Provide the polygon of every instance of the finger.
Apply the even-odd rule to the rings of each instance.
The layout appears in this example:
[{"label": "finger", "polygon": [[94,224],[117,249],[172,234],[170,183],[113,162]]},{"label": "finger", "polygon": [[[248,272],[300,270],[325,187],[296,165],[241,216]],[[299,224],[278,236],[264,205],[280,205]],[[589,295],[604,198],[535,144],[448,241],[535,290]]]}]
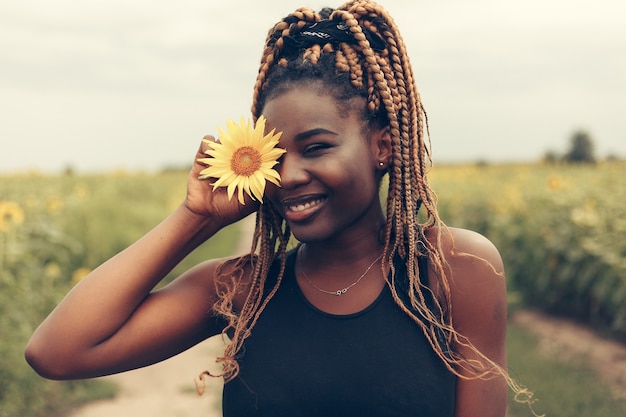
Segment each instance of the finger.
[{"label": "finger", "polygon": [[197,151],[196,160],[198,162],[202,162],[197,160],[199,159],[203,159],[208,157],[207,151],[211,150],[211,146],[209,144],[210,142],[214,142],[215,138],[211,135],[205,135],[200,143]]},{"label": "finger", "polygon": [[210,142],[220,143],[219,138],[216,137],[212,135],[205,135],[203,138],[203,143]]},{"label": "finger", "polygon": [[201,149],[205,149],[208,147],[208,143],[218,142],[217,141],[217,139],[212,135],[205,135],[202,140],[201,143]]}]

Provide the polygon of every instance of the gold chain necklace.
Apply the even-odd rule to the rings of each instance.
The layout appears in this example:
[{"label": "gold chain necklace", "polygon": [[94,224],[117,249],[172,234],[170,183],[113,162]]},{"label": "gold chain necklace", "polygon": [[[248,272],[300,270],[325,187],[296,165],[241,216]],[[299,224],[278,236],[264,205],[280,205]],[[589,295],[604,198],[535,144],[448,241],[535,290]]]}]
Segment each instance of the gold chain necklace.
[{"label": "gold chain necklace", "polygon": [[336,296],[340,296],[346,293],[350,289],[354,286],[358,284],[365,276],[369,272],[376,262],[382,258],[382,253],[372,262],[361,276],[355,281],[346,287],[335,291],[330,291],[322,289],[316,286],[309,278],[305,272],[302,265],[301,256],[299,262],[300,266],[300,270],[304,277],[311,287],[320,292]]}]

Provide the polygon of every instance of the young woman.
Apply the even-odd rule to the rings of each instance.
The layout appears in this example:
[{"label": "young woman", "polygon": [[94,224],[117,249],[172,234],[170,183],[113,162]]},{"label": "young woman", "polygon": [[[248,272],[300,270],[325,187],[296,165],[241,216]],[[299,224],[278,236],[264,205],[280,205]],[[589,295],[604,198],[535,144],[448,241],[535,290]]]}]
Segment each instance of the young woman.
[{"label": "young woman", "polygon": [[[402,38],[391,18],[380,6],[365,0],[353,0],[334,10],[296,10],[269,31],[254,91],[252,118],[265,117],[267,131],[283,132],[278,146],[286,150],[276,167],[281,177],[281,187],[268,183],[263,205],[247,197],[244,204],[198,176],[212,161],[203,153],[210,145],[203,141],[189,175],[186,199],[168,218],[131,246],[99,267],[79,283],[34,333],[25,353],[28,361],[42,376],[55,379],[86,378],[129,370],[164,360],[222,331],[232,339],[222,358],[225,381],[223,407],[225,416],[284,416],[358,415],[488,417],[505,416],[508,383],[517,390],[505,371],[506,296],[501,258],[490,241],[472,231],[445,227],[437,215],[434,195],[426,180],[429,159],[425,116]],[[251,254],[240,258],[210,260],[190,270],[161,290],[152,289],[180,260],[223,227],[255,212],[258,217]],[[386,206],[381,206],[381,184],[387,176]]]}]

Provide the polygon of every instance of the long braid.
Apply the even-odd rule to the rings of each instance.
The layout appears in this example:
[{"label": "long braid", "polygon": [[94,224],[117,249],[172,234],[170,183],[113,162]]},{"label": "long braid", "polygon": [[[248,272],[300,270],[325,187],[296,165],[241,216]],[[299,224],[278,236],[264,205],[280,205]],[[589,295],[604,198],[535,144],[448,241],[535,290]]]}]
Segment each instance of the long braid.
[{"label": "long braid", "polygon": [[[415,90],[410,87],[412,83],[405,83],[405,70],[408,65],[402,65],[396,42],[398,35],[392,22],[388,20],[386,24],[386,29],[381,33],[387,44],[389,52],[389,58],[393,64],[389,65],[389,60],[379,60],[381,69],[389,83],[389,88],[393,96],[394,107],[386,105],[388,112],[397,114],[399,130],[397,137],[400,145],[398,158],[403,162],[398,164],[397,175],[390,180],[392,187],[397,184],[396,192],[393,197],[397,199],[397,210],[394,214],[399,215],[400,219],[396,223],[396,229],[394,234],[396,241],[394,247],[402,250],[401,256],[405,259],[407,272],[409,276],[409,294],[412,310],[417,311],[423,316],[431,314],[425,306],[426,302],[420,285],[419,274],[419,269],[416,264],[418,246],[415,231],[416,219],[420,201],[412,187],[412,178],[424,178],[416,171],[414,162],[422,159],[418,153],[421,144],[419,132],[415,127],[419,114],[416,108],[419,99],[411,94]],[[430,327],[416,316],[401,300],[395,284],[395,274],[391,274],[390,285],[395,300],[423,329],[425,333],[430,334],[429,341],[440,356],[444,355]],[[357,9],[363,14],[377,15],[374,5],[359,2]],[[388,262],[392,261],[396,251],[390,251],[391,246],[389,241],[386,246]],[[418,138],[417,142],[410,138]]]},{"label": "long braid", "polygon": [[[377,64],[389,82],[377,92],[383,97],[389,90],[394,98],[392,106],[388,100],[383,100],[390,124],[394,161],[402,161],[399,168],[397,163],[393,164],[390,174],[387,210],[388,219],[385,234],[386,239],[382,272],[387,278],[395,301],[423,330],[433,349],[451,371],[461,378],[479,378],[498,375],[504,378],[522,402],[530,402],[532,394],[512,380],[507,371],[488,358],[472,345],[470,341],[455,330],[452,324],[449,281],[444,268],[445,263],[441,247],[441,230],[447,230],[439,217],[436,207],[436,196],[427,182],[427,172],[431,165],[430,141],[427,115],[422,105],[404,43],[393,21],[381,7],[366,0],[353,0],[342,6],[356,15],[383,20],[382,30],[372,30],[386,41],[389,54],[381,53]],[[423,249],[440,283],[442,294],[432,298],[435,304],[434,313],[427,307],[423,291],[432,291],[422,285],[419,276],[419,269],[416,264],[417,248]],[[395,270],[392,259],[397,255],[405,260],[409,283],[409,295],[411,308],[407,307],[399,296],[395,283]],[[470,347],[480,358],[472,361],[462,357],[456,350],[460,346]],[[436,245],[432,245],[426,237],[426,228],[436,231]],[[419,222],[418,213],[422,205],[427,213],[423,225]],[[363,20],[363,27],[373,29],[370,19]],[[378,81],[377,87],[381,87],[380,78],[373,74],[368,74]],[[376,70],[375,66],[370,66],[370,70]],[[400,130],[395,131],[396,123]]]},{"label": "long braid", "polygon": [[[447,230],[436,210],[437,199],[427,180],[427,174],[432,165],[427,117],[415,83],[405,44],[393,20],[382,7],[368,0],[351,0],[335,10],[325,9],[319,13],[307,8],[300,8],[279,22],[268,32],[254,89],[251,108],[254,121],[259,117],[266,102],[301,81],[320,81],[320,87],[347,103],[350,97],[363,97],[367,102],[366,109],[368,120],[384,120],[389,129],[392,150],[386,206],[387,220],[384,231],[385,242],[381,268],[396,303],[421,328],[433,349],[451,371],[461,378],[479,378],[489,376],[503,376],[517,394],[526,392],[509,377],[507,372],[476,349],[452,325],[449,281],[442,249],[442,232]],[[287,248],[291,233],[286,223],[270,205],[266,204],[258,212],[251,254],[236,260],[234,275],[231,268],[224,268],[224,278],[217,281],[219,300],[214,309],[228,320],[227,330],[232,331],[232,340],[221,360],[224,364],[224,377],[227,382],[238,374],[237,356],[263,310],[280,285],[284,273]],[[321,41],[295,49],[290,42],[305,26],[323,20],[330,20],[345,23],[355,42]],[[237,314],[233,308],[233,300],[244,266],[253,270],[246,302]],[[436,295],[421,282],[417,258],[425,255],[441,289]],[[404,262],[409,284],[407,305],[399,292],[395,263],[399,258]],[[270,266],[277,259],[281,260],[276,284],[268,292],[264,287]],[[459,346],[470,347],[480,359],[469,360],[457,353]],[[384,48],[374,50],[370,41],[373,35],[383,40]],[[435,235],[435,244],[425,237],[427,232]],[[427,298],[433,300],[434,308],[427,303]]]},{"label": "long braid", "polygon": [[[395,242],[386,241],[387,269],[397,253],[404,259],[409,280],[409,291],[410,307],[404,304],[395,285],[395,274],[391,273],[390,284],[392,294],[397,303],[424,331],[435,352],[441,357],[451,370],[461,376],[458,368],[466,368],[466,361],[456,355],[451,342],[459,342],[460,338],[451,325],[449,284],[444,269],[443,257],[439,248],[431,246],[423,234],[416,235],[419,223],[417,216],[421,205],[426,204],[427,218],[431,225],[441,225],[426,179],[424,158],[429,156],[425,146],[423,125],[425,116],[415,87],[405,47],[394,23],[377,5],[364,1],[354,1],[350,3],[350,12],[362,15],[381,16],[386,28],[380,33],[386,41],[392,64],[373,66],[370,59],[369,71],[380,71],[372,76],[378,81],[377,85],[389,118],[391,136],[398,139],[399,147],[398,158],[401,162],[390,176],[390,187],[395,190],[393,194],[396,220],[394,234]],[[433,312],[427,307],[416,261],[420,247],[424,247],[442,285],[443,295],[434,298],[438,311]],[[491,367],[479,367],[482,363],[478,361],[470,367],[475,373],[477,368],[486,370],[478,372],[481,377],[487,374]],[[447,336],[442,348],[437,328]],[[397,83],[384,83],[381,71],[386,80],[394,79]],[[374,54],[372,50],[362,51],[368,57]],[[386,277],[390,270],[382,270]],[[438,301],[443,297],[443,308]],[[420,246],[415,237],[419,237]]]}]

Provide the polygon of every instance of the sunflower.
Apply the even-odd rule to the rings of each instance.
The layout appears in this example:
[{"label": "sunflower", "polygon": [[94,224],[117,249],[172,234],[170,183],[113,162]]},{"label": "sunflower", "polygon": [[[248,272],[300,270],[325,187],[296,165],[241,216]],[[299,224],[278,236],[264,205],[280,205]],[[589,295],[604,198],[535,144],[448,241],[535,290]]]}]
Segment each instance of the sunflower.
[{"label": "sunflower", "polygon": [[12,227],[21,225],[24,221],[24,217],[25,217],[23,209],[16,203],[11,201],[0,201],[0,232],[6,232]]},{"label": "sunflower", "polygon": [[220,134],[218,142],[205,141],[210,147],[204,153],[211,158],[200,158],[199,161],[209,166],[200,172],[199,179],[214,178],[213,190],[220,186],[227,187],[229,201],[237,188],[239,203],[244,204],[244,191],[248,193],[252,199],[262,202],[266,181],[270,181],[280,187],[280,174],[272,168],[277,164],[278,158],[287,151],[276,147],[283,132],[275,133],[275,129],[264,136],[266,119],[260,115],[254,127],[251,121],[244,121],[243,116],[239,125],[232,120],[227,121],[227,132],[218,127]]}]

